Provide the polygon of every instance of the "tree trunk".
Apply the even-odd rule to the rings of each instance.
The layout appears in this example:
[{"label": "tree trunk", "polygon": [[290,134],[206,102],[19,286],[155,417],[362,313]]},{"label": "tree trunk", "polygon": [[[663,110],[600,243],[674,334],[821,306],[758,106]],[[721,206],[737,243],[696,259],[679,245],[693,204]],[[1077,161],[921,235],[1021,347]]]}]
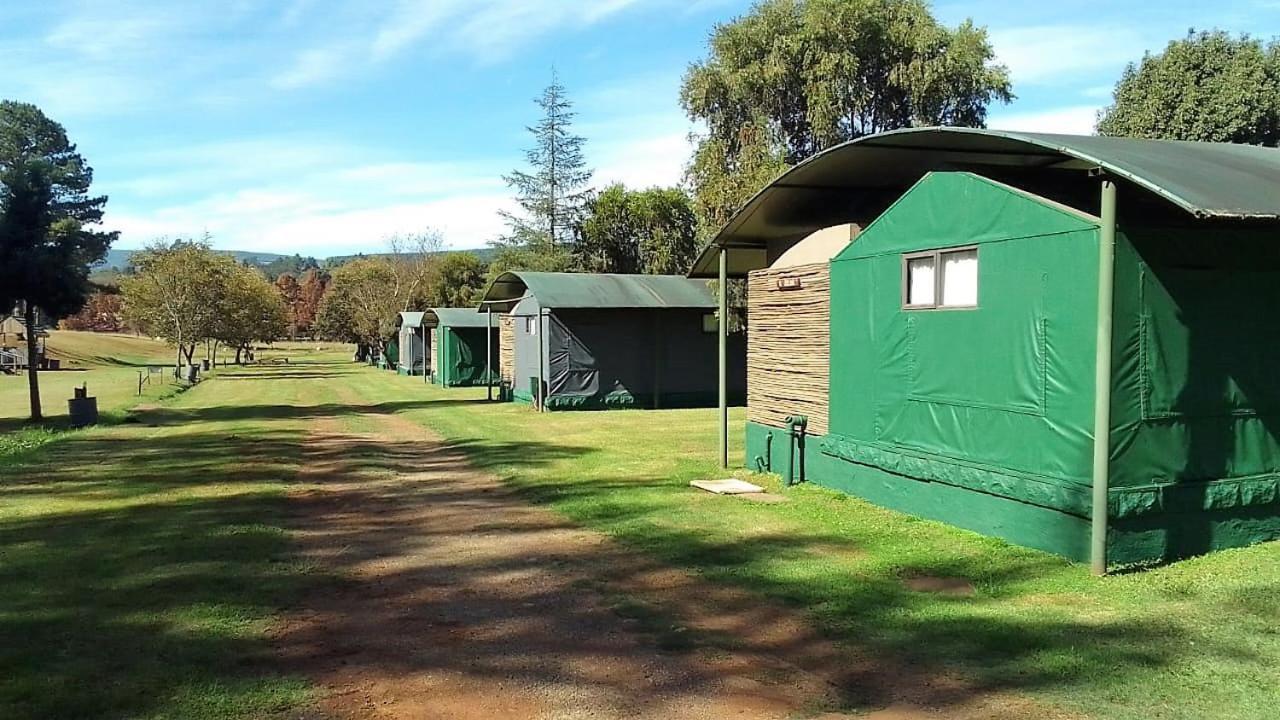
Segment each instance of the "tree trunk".
[{"label": "tree trunk", "polygon": [[38,347],[38,341],[35,324],[35,307],[27,301],[24,312],[26,327],[28,376],[30,400],[30,420],[36,422],[43,420],[38,375],[37,351]]}]

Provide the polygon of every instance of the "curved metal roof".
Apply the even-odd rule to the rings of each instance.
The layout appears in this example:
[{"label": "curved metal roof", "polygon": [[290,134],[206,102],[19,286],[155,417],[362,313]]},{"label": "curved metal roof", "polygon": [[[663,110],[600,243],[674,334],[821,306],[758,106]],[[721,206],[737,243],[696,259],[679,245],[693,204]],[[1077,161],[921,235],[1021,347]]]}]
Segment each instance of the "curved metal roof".
[{"label": "curved metal roof", "polygon": [[478,314],[475,308],[445,308],[437,307],[428,309],[426,322],[429,327],[445,326],[450,327],[487,327],[487,318],[482,314]]},{"label": "curved metal roof", "polygon": [[493,304],[494,309],[509,310],[525,296],[535,297],[540,307],[547,309],[568,308],[714,308],[716,302],[705,282],[675,275],[650,275],[508,271],[497,277],[486,290],[481,301]]},{"label": "curved metal roof", "polygon": [[401,327],[409,327],[414,328],[421,327],[424,314],[423,312],[399,312],[399,323]]},{"label": "curved metal roof", "polygon": [[1031,133],[965,128],[911,128],[870,135],[827,149],[794,166],[752,197],[722,229],[695,264],[691,277],[715,276],[718,247],[730,248],[730,271],[734,276],[767,264],[764,249],[772,241],[796,239],[821,228],[845,222],[866,220],[929,171],[952,170],[1004,173],[1103,170],[1198,218],[1280,220],[1280,150],[1249,145]]}]

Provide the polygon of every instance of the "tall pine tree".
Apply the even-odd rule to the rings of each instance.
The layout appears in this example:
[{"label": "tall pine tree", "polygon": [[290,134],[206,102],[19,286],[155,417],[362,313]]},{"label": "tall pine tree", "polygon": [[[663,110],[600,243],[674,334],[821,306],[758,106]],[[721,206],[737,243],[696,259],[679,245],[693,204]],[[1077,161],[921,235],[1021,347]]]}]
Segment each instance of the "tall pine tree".
[{"label": "tall pine tree", "polygon": [[93,172],[68,138],[64,129],[33,105],[0,100],[0,313],[21,305],[27,329],[29,390],[32,421],[42,419],[35,337],[38,307],[46,317],[62,317],[81,310],[91,291],[88,279],[90,267],[104,258],[116,234],[93,229],[101,221],[106,197],[89,195]]},{"label": "tall pine tree", "polygon": [[553,70],[552,81],[535,100],[543,115],[537,124],[527,128],[535,139],[534,146],[525,152],[529,170],[516,170],[503,178],[514,191],[523,213],[503,213],[511,232],[501,244],[541,255],[560,255],[573,240],[572,227],[588,197],[592,171],[586,167],[583,151],[584,138],[572,133],[572,123],[576,114],[564,88]]}]

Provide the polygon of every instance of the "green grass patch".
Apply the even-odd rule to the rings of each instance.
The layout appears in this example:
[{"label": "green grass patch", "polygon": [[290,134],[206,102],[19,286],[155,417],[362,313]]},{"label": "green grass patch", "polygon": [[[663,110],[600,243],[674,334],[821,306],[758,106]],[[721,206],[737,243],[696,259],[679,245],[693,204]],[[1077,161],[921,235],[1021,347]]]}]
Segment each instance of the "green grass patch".
[{"label": "green grass patch", "polygon": [[29,454],[57,438],[59,433],[55,429],[41,426],[13,429],[0,435],[0,466],[14,462]]},{"label": "green grass patch", "polygon": [[[0,461],[0,669],[0,716],[9,720],[97,717],[162,718],[262,718],[295,707],[312,696],[305,679],[281,674],[267,635],[274,618],[315,584],[329,579],[294,557],[286,525],[285,495],[301,463],[309,403],[324,403],[324,381],[273,381],[264,377],[209,381],[136,415],[136,421],[71,432],[32,429],[3,434],[11,462]],[[293,410],[262,413],[262,407]]]},{"label": "green grass patch", "polygon": [[[1269,718],[1280,671],[1280,542],[1223,552],[1147,572],[1094,579],[1082,565],[948,526],[895,513],[813,485],[782,489],[775,478],[734,471],[789,497],[784,504],[768,505],[696,492],[686,486],[691,479],[721,476],[715,465],[715,410],[629,411],[537,414],[526,406],[483,403],[484,390],[446,390],[366,368],[351,381],[363,397],[437,431],[465,451],[473,462],[573,521],[601,531],[642,552],[715,581],[734,585],[801,608],[831,637],[911,662],[916,667],[961,674],[972,692],[1012,690],[1067,709],[1103,718]],[[902,580],[921,575],[965,578],[977,589],[971,598],[911,591]],[[732,412],[733,457],[741,456],[743,413]],[[649,609],[621,602],[617,606],[647,623]]]}]

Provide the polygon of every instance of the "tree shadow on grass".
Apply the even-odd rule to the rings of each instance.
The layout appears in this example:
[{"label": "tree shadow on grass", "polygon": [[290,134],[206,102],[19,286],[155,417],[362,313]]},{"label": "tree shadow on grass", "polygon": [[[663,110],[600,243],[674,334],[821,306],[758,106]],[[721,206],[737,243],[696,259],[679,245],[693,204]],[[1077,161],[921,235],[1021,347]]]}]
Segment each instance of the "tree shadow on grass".
[{"label": "tree shadow on grass", "polygon": [[[902,697],[903,686],[913,701],[938,708],[968,702],[998,691],[1049,691],[1061,697],[1074,687],[1123,686],[1150,678],[1152,672],[1188,661],[1211,662],[1213,657],[1264,664],[1259,653],[1199,636],[1191,638],[1183,625],[1158,619],[1101,619],[1070,612],[1051,612],[1030,602],[1020,607],[1009,598],[1015,585],[1060,572],[1065,560],[1032,551],[1012,550],[999,562],[980,552],[949,552],[942,546],[922,550],[912,534],[799,532],[792,534],[695,532],[672,525],[665,517],[673,507],[695,501],[683,478],[642,476],[542,477],[516,467],[508,473],[522,499],[555,506],[577,523],[604,529],[626,546],[660,562],[804,609],[825,635],[884,659],[881,671],[849,673],[842,682],[844,709],[867,710]],[[973,596],[951,596],[911,590],[903,579],[919,576],[968,579],[979,587]],[[500,471],[506,463],[495,463],[475,452],[473,440],[457,444],[479,466]],[[1249,595],[1273,597],[1276,587]],[[759,506],[760,517],[767,519],[771,508]],[[720,497],[712,502],[743,502]]]},{"label": "tree shadow on grass", "polygon": [[294,371],[266,372],[219,370],[216,375],[216,379],[229,380],[271,380],[304,379],[308,380],[345,377],[346,373],[306,370],[301,369]]},{"label": "tree shadow on grass", "polygon": [[[246,715],[261,715],[302,697],[302,682],[282,677],[265,662],[271,648],[253,628],[259,619],[296,600],[304,588],[323,579],[323,573],[290,562],[286,536],[272,520],[282,513],[283,498],[274,492],[246,492],[227,497],[197,497],[101,507],[91,488],[73,499],[99,509],[42,513],[37,498],[28,497],[33,514],[0,521],[0,668],[0,715],[10,718],[189,716],[228,702],[241,705]],[[3,502],[21,501],[5,488]],[[73,498],[49,496],[50,503]]]},{"label": "tree shadow on grass", "polygon": [[[297,556],[287,531],[300,528],[297,504],[284,495],[299,468],[334,462],[340,478],[375,478],[445,467],[458,459],[417,442],[309,443],[301,431],[278,429],[244,434],[210,431],[168,434],[157,439],[126,431],[67,437],[18,466],[0,468],[0,505],[17,511],[0,514],[0,668],[0,718],[31,718],[159,715],[178,717],[207,713],[210,707],[236,707],[229,715],[259,717],[300,701],[307,679],[283,673],[274,645],[262,636],[262,622],[298,603],[306,593],[340,585],[349,566],[341,564],[323,569]],[[488,452],[534,464],[572,456],[574,449],[514,441],[490,446]],[[392,507],[408,498],[392,483],[369,488],[355,500],[361,508]],[[384,550],[426,540],[433,529],[416,527],[378,540]]]},{"label": "tree shadow on grass", "polygon": [[[239,705],[242,715],[261,716],[298,700],[303,675],[348,663],[391,677],[438,672],[500,683],[567,683],[594,688],[614,715],[636,714],[637,694],[676,710],[722,677],[708,659],[727,652],[790,658],[807,671],[833,673],[843,707],[868,710],[903,696],[944,709],[1001,690],[1066,690],[1098,683],[1124,684],[1189,657],[1248,657],[1250,650],[1215,646],[1169,622],[1074,618],[1064,613],[1004,611],[1006,588],[1060,567],[1060,560],[1028,551],[997,562],[975,554],[912,551],[917,539],[864,532],[769,531],[767,507],[758,507],[760,526],[732,533],[684,528],[667,520],[673,508],[699,501],[677,476],[610,474],[607,448],[507,439],[465,438],[448,446],[371,437],[307,443],[300,431],[276,428],[245,435],[230,431],[177,432],[157,440],[130,433],[67,438],[19,468],[0,469],[0,503],[21,503],[24,509],[0,523],[0,667],[18,669],[0,678],[0,717],[191,715],[196,708]],[[267,420],[398,412],[466,403],[447,400],[385,403],[375,406],[258,406],[139,412],[141,421]],[[819,636],[769,637],[756,632],[786,621],[784,604],[805,609],[823,633],[874,661],[846,664],[842,657],[814,654]],[[287,638],[283,660],[257,630],[265,617],[299,603],[326,614]],[[681,568],[743,592],[722,594],[695,583],[654,594],[634,582],[653,562]],[[910,574],[960,575],[979,585],[974,597],[943,597],[909,591],[900,580]],[[513,479],[515,487],[483,488],[446,476],[463,461]],[[369,562],[413,552],[419,562],[393,566],[373,586],[353,587],[348,580]],[[521,543],[518,553],[456,553],[460,538],[479,533]],[[605,529],[620,545],[556,542],[557,534],[581,525]],[[685,616],[701,608],[732,619],[717,632],[684,631]],[[307,471],[301,485],[339,488],[287,501],[280,492],[300,465]],[[655,649],[664,654],[654,676],[637,685],[635,657]],[[621,625],[647,638],[639,646],[609,641]],[[288,544],[287,529],[308,533],[306,561]],[[553,505],[568,518],[521,512],[528,502]],[[530,568],[544,570],[544,583],[521,583]]]},{"label": "tree shadow on grass", "polygon": [[370,405],[356,405],[341,403],[326,403],[310,405],[274,404],[211,406],[191,408],[162,407],[140,409],[129,414],[138,422],[149,425],[171,425],[188,423],[257,420],[306,419],[324,418],[374,414],[392,414],[415,410],[477,404],[475,400],[453,399],[436,399],[432,400],[416,400],[392,401]]},{"label": "tree shadow on grass", "polygon": [[[305,513],[309,523],[322,528],[311,550],[345,574],[357,567],[400,567],[394,552],[416,544],[422,554],[404,569],[381,573],[368,590],[377,600],[358,606],[332,598],[323,621],[291,638],[297,668],[351,665],[373,677],[460,675],[496,686],[584,685],[607,704],[598,711],[624,716],[636,713],[637,696],[683,711],[709,686],[724,681],[711,659],[729,652],[747,656],[786,675],[798,668],[830,676],[839,693],[834,706],[855,710],[875,709],[904,698],[939,709],[969,703],[995,692],[1069,688],[1098,681],[1097,668],[1108,667],[1109,682],[1181,660],[1189,653],[1240,652],[1236,648],[1190,647],[1185,634],[1170,623],[1124,621],[1083,622],[1037,614],[999,616],[986,610],[996,589],[1042,574],[1061,561],[1036,554],[992,569],[979,558],[946,557],[889,568],[846,567],[822,563],[834,553],[867,553],[847,536],[824,532],[764,533],[726,537],[664,525],[662,502],[630,502],[618,496],[642,488],[649,492],[689,492],[664,478],[638,477],[493,490],[446,479],[349,489]],[[433,453],[425,462],[387,456],[360,471],[405,476],[456,465],[458,451],[467,452],[475,465],[499,467],[524,454],[533,465],[559,461],[558,452],[538,457],[525,448],[494,449],[492,443],[470,440]],[[760,630],[786,621],[785,604],[806,608],[824,635],[851,644],[869,663],[817,650],[824,637],[802,632],[784,639]],[[974,598],[939,597],[907,590],[899,580],[913,573],[958,574],[978,578],[985,592]],[[708,591],[705,584],[664,582],[655,593],[635,579],[661,566],[683,567],[743,592]],[[626,597],[625,626],[646,636],[647,650],[622,647],[610,641],[618,620],[590,610]],[[556,535],[582,524],[607,526],[621,545],[562,544]],[[519,548],[511,553],[468,552],[465,536],[490,533]],[[661,671],[640,684],[628,672],[603,673],[593,668],[647,667],[654,647],[664,654]],[[571,520],[520,511],[529,500],[570,504],[577,508]],[[825,567],[799,574],[775,573],[777,562],[807,559]],[[689,612],[714,616],[715,630],[687,628]],[[358,445],[327,450],[323,458],[364,457]],[[429,522],[414,516],[413,507],[433,507]],[[538,580],[501,580],[523,577],[537,567]],[[343,638],[336,657],[324,649]]]}]

